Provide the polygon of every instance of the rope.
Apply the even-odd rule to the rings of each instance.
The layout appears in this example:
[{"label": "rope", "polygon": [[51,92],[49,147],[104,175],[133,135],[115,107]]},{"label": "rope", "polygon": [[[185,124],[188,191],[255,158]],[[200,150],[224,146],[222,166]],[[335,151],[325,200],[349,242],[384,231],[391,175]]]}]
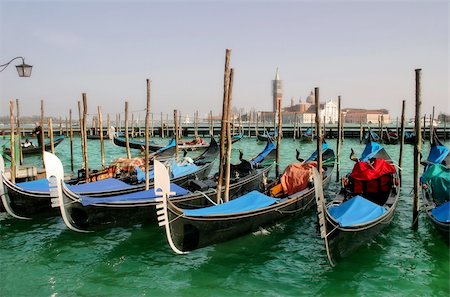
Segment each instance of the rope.
[{"label": "rope", "polygon": [[[217,205],[217,203],[216,203],[203,192],[199,191],[196,191],[196,193],[198,193],[205,197],[206,199],[214,205]],[[217,192],[216,190],[215,192]]]}]

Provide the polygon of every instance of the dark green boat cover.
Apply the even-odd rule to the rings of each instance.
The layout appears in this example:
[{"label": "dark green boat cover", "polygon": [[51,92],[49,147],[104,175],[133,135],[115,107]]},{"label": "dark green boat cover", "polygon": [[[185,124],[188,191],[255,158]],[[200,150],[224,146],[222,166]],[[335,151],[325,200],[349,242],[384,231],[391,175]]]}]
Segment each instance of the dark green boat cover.
[{"label": "dark green boat cover", "polygon": [[420,181],[424,184],[428,184],[432,190],[432,195],[437,205],[444,203],[450,200],[450,169],[446,166],[439,164],[434,164],[429,166],[422,176]]}]

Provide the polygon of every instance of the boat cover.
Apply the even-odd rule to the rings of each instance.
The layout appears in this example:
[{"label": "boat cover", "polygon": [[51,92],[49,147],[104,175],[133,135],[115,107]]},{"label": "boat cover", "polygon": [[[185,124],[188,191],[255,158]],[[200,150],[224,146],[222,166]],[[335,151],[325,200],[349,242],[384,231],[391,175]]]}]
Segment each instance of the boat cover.
[{"label": "boat cover", "polygon": [[[139,201],[140,202],[149,202],[154,201],[155,198],[161,196],[156,196],[153,188],[148,190],[131,193],[121,195],[117,195],[108,197],[93,197],[81,195],[80,197],[80,201],[83,206],[91,205],[98,203],[114,203]],[[182,196],[191,192],[175,184],[170,183],[170,191],[176,194],[170,197]]]},{"label": "boat cover", "polygon": [[367,162],[357,162],[354,166],[352,171],[349,176],[357,180],[373,180],[378,178],[386,174],[392,173],[392,174],[396,172],[396,168],[385,160],[383,159],[376,159],[370,164]]},{"label": "boat cover", "polygon": [[[66,185],[70,190],[76,193],[91,192],[97,192],[110,191],[114,190],[131,188],[134,187],[117,179],[111,178],[105,179],[93,182],[76,185]],[[49,186],[48,181],[46,178],[37,180],[18,183],[16,185],[24,190],[35,192],[49,193]]]},{"label": "boat cover", "polygon": [[375,156],[378,152],[382,150],[383,148],[379,143],[371,141],[369,141],[366,145],[364,150],[361,156],[360,161],[367,161]]},{"label": "boat cover", "polygon": [[450,201],[447,201],[447,202],[433,209],[432,210],[431,212],[434,218],[440,222],[446,223],[450,222]]},{"label": "boat cover", "polygon": [[440,145],[434,145],[436,146],[431,146],[430,152],[428,157],[427,160],[428,161],[432,163],[440,164],[447,156],[449,154],[449,150],[447,147]]},{"label": "boat cover", "polygon": [[196,164],[192,163],[190,164],[180,165],[174,161],[171,166],[171,177],[174,178],[175,178],[187,175],[192,173],[198,170],[198,166]]},{"label": "boat cover", "polygon": [[438,205],[450,200],[450,168],[440,164],[433,164],[427,168],[427,170],[423,174],[421,178],[421,182],[430,186],[432,191],[432,195],[435,202]]},{"label": "boat cover", "polygon": [[267,155],[275,149],[275,145],[271,142],[269,141],[266,145],[265,149],[257,156],[249,162],[252,164],[250,165],[254,166],[257,164],[262,162]]},{"label": "boat cover", "polygon": [[360,225],[368,222],[372,221],[381,216],[386,212],[385,208],[374,203],[370,201],[359,195],[357,195],[350,199],[337,206],[331,206],[328,210],[333,219],[337,221],[341,227],[348,227]]},{"label": "boat cover", "polygon": [[242,196],[225,203],[220,204],[213,206],[197,209],[187,209],[183,210],[185,216],[204,216],[225,215],[229,215],[243,212],[247,212],[256,210],[264,208],[268,206],[272,205],[280,200],[280,199],[267,196],[257,191],[252,191]]},{"label": "boat cover", "polygon": [[22,189],[27,191],[38,192],[49,193],[49,188],[48,179],[44,178],[42,179],[17,183],[16,182],[16,186],[20,187]]},{"label": "boat cover", "polygon": [[306,163],[302,162],[299,162],[288,165],[280,179],[281,184],[283,189],[283,193],[289,195],[299,192],[307,188],[310,178],[312,174],[311,169],[313,167],[317,167],[317,163],[315,161]]},{"label": "boat cover", "polygon": [[133,188],[133,186],[114,178],[108,178],[102,180],[86,183],[75,185],[68,185],[67,187],[72,191],[76,193],[97,192],[111,191],[115,190]]}]

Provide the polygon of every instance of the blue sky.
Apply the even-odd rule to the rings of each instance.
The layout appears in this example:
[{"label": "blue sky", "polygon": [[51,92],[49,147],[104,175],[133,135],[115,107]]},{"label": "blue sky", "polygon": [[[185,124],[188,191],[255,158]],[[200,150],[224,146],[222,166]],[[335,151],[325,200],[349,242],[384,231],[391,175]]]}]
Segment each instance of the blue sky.
[{"label": "blue sky", "polygon": [[123,110],[125,100],[129,100],[130,110],[142,110],[145,106],[145,78],[152,79],[152,112],[172,113],[173,109],[179,109],[183,115],[198,110],[201,116],[212,110],[217,115],[221,110],[225,48],[232,48],[231,63],[235,70],[233,106],[263,110],[271,110],[271,83],[277,67],[284,82],[284,105],[288,105],[292,96],[297,103],[300,97],[304,100],[314,87],[319,87],[322,101],[335,99],[341,94],[343,107],[372,108],[387,108],[394,117],[400,114],[401,100],[407,100],[407,114],[412,117],[414,110],[414,68],[422,68],[423,96],[423,112],[430,113],[433,105],[439,111],[450,113],[449,92],[449,4],[445,2],[378,2],[334,1],[330,2],[274,1],[202,1],[157,2],[151,1],[0,1],[0,65],[17,56],[24,56],[28,63],[34,65],[32,77],[26,79],[17,77],[13,64],[0,74],[0,115],[8,115],[8,100],[17,98],[21,99],[21,113],[25,115],[39,114],[40,99],[45,99],[46,114],[54,116],[66,116],[70,107],[76,115],[77,104],[82,92],[86,92],[89,100],[89,113],[93,113],[100,104],[104,113],[114,114]]}]

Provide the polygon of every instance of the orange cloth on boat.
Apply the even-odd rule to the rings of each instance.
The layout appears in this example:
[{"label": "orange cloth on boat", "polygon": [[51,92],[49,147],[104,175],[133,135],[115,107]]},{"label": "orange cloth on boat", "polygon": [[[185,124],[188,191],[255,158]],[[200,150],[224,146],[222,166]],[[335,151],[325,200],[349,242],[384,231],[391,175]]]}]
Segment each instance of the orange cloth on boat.
[{"label": "orange cloth on boat", "polygon": [[312,171],[312,167],[317,167],[317,162],[310,162],[306,163],[301,162],[288,165],[280,179],[284,194],[290,195],[300,191],[307,188],[308,184],[311,179]]}]

